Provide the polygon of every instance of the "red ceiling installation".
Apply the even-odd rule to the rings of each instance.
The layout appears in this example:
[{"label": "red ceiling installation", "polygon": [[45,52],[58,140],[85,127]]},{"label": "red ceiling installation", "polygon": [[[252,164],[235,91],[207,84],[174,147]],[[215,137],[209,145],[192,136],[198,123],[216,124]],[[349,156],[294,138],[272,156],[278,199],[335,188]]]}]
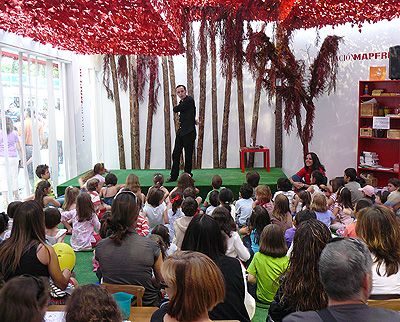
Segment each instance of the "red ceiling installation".
[{"label": "red ceiling installation", "polygon": [[338,25],[349,22],[355,25],[400,17],[400,0],[4,0],[0,4],[0,29],[30,37],[42,43],[50,43],[55,47],[85,54],[125,54],[172,55],[185,52],[182,43],[182,25],[184,21],[199,20],[203,9],[209,19],[218,19],[228,14],[235,14],[237,10],[242,9],[241,13],[246,20],[280,21],[285,27],[293,29]]},{"label": "red ceiling installation", "polygon": [[0,28],[23,36],[27,36],[42,43],[49,43],[58,48],[69,50],[84,54],[114,53],[127,54],[131,53],[161,55],[182,53],[184,50],[181,43],[181,11],[179,7],[166,0],[13,0],[0,1]]}]

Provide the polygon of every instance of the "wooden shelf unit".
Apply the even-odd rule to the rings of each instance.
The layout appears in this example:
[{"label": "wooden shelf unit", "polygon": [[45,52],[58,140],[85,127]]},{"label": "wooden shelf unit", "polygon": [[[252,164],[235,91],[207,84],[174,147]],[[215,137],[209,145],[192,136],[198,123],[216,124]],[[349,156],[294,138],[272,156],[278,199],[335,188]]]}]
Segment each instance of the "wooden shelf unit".
[{"label": "wooden shelf unit", "polygon": [[[358,163],[357,172],[359,176],[362,173],[372,173],[378,180],[378,187],[385,187],[389,178],[396,177],[400,179],[400,175],[399,171],[360,167],[360,159],[362,151],[377,152],[379,159],[379,163],[382,167],[389,168],[393,168],[395,163],[400,164],[400,139],[387,138],[387,131],[383,132],[385,137],[370,137],[360,136],[360,129],[369,127],[372,128],[373,122],[373,116],[361,116],[361,103],[368,101],[374,98],[378,102],[377,106],[389,108],[390,114],[394,114],[396,109],[400,112],[400,95],[392,96],[372,96],[372,90],[378,89],[382,89],[387,93],[396,93],[400,94],[400,80],[387,80],[383,81],[359,81],[359,92],[358,109],[359,113],[358,124]],[[400,130],[400,117],[390,117],[390,129],[396,129]],[[364,94],[365,85],[368,85],[368,95]]]}]

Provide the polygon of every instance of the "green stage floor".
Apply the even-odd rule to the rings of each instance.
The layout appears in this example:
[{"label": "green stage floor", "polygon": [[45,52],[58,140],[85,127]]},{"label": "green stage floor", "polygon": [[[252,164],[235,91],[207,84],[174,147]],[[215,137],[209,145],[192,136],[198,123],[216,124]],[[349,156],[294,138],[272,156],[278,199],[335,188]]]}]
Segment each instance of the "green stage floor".
[{"label": "green stage floor", "polygon": [[[211,189],[211,181],[213,176],[217,174],[221,176],[223,180],[223,186],[230,188],[234,193],[235,199],[237,199],[238,194],[241,184],[245,182],[246,172],[242,173],[240,168],[230,168],[226,169],[201,169],[192,171],[196,186],[200,191],[200,195],[204,198]],[[149,170],[136,170],[131,169],[127,170],[109,170],[118,177],[118,183],[124,183],[127,176],[131,173],[136,174],[139,178],[143,192],[146,193],[149,187],[153,184],[152,179],[155,173],[159,172],[163,174],[166,180],[169,176],[170,170],[159,170],[155,169]],[[286,177],[281,168],[271,168],[271,172],[268,172],[263,168],[254,169],[260,173],[260,184],[269,185],[273,193],[276,189],[276,183],[279,178]],[[78,178],[83,174],[57,186],[57,195],[63,195],[65,190],[69,186],[74,186],[79,187]],[[170,190],[177,185],[175,181],[171,183],[166,183],[163,185]]]}]

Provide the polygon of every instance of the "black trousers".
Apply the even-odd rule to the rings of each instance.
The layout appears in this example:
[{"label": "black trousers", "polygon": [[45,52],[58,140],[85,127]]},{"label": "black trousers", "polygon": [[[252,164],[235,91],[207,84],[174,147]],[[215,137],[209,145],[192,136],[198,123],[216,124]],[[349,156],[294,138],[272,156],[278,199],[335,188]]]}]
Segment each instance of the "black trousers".
[{"label": "black trousers", "polygon": [[177,180],[179,173],[180,158],[183,148],[185,151],[185,159],[184,172],[191,174],[192,168],[192,158],[194,147],[196,136],[196,132],[194,131],[183,136],[177,135],[175,139],[174,150],[173,149],[172,160],[173,162],[171,172],[171,179]]}]

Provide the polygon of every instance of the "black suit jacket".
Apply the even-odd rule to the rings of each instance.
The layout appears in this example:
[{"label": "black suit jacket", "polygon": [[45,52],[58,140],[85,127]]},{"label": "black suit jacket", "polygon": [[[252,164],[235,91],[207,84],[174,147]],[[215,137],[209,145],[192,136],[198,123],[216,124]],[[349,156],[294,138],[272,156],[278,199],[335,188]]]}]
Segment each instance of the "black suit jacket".
[{"label": "black suit jacket", "polygon": [[180,125],[178,130],[177,135],[181,136],[186,135],[196,130],[195,125],[195,121],[196,109],[194,100],[191,96],[187,96],[182,100],[181,100],[179,104],[173,108],[174,113],[179,113],[179,119]]}]

